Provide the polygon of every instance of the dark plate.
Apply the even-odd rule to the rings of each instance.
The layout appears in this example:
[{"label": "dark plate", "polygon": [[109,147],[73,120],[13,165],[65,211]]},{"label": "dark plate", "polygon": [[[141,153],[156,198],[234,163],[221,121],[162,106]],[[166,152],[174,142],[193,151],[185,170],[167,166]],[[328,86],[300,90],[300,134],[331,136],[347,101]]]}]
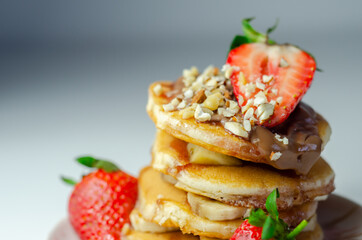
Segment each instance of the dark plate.
[{"label": "dark plate", "polygon": [[[325,240],[355,240],[359,239],[362,240],[362,207],[351,201],[342,197],[333,194],[325,201],[320,202],[317,213],[318,213],[318,220],[323,229],[325,237]],[[51,234],[49,240],[79,240],[79,239],[72,228],[68,220],[62,220],[55,228]]]}]

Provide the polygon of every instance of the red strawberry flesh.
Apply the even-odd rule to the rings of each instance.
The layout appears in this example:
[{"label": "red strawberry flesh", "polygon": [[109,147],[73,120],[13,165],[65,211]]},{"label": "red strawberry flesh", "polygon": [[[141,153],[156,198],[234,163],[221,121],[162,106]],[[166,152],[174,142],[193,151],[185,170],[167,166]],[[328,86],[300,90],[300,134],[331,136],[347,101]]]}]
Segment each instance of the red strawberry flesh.
[{"label": "red strawberry flesh", "polygon": [[261,240],[262,232],[262,227],[257,227],[252,225],[247,221],[249,220],[245,220],[237,229],[234,234],[230,239],[231,240]]},{"label": "red strawberry flesh", "polygon": [[[269,127],[276,126],[285,121],[300,101],[310,86],[312,81],[316,66],[314,59],[307,53],[292,45],[271,45],[260,43],[252,43],[248,44],[244,44],[230,51],[227,61],[228,64],[239,69],[234,71],[231,77],[235,95],[239,99],[241,95],[244,100],[241,107],[245,105],[248,99],[254,98],[256,94],[262,90],[257,88],[254,92],[248,94],[246,90],[245,83],[239,77],[240,71],[244,74],[246,83],[254,83],[259,82],[265,85],[265,94],[269,103],[272,100],[276,101],[273,115],[265,121],[260,121],[257,119],[256,123]],[[268,84],[262,81],[264,75],[274,77]]]}]

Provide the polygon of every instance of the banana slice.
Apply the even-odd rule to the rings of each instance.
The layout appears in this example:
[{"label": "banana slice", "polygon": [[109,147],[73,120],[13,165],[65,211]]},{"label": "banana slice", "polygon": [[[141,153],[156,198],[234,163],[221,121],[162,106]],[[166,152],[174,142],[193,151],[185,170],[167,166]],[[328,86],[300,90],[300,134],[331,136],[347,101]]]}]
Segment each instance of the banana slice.
[{"label": "banana slice", "polygon": [[133,209],[133,210],[130,215],[130,220],[133,227],[136,231],[146,232],[155,233],[161,233],[175,231],[179,229],[172,227],[164,227],[152,222],[147,221],[143,218],[141,214],[137,209]]},{"label": "banana slice", "polygon": [[221,221],[238,219],[243,217],[249,212],[247,208],[237,207],[232,206],[198,195],[188,192],[187,197],[188,202],[193,212],[199,216],[206,218],[213,221]]},{"label": "banana slice", "polygon": [[197,145],[190,143],[188,143],[187,148],[189,155],[189,159],[191,163],[199,164],[216,165],[241,165],[242,161],[234,157],[229,156],[211,151]]},{"label": "banana slice", "polygon": [[173,177],[172,176],[161,173],[160,173],[163,180],[173,185],[175,185],[177,183],[177,179],[176,179]]}]

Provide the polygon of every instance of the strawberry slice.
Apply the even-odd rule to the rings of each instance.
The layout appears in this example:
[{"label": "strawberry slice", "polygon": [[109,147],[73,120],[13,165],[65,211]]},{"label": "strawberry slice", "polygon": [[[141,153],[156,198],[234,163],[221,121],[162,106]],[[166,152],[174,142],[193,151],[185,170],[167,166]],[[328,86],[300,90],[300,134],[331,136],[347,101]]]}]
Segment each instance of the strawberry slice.
[{"label": "strawberry slice", "polygon": [[248,117],[250,117],[250,112],[252,112],[251,120],[258,124],[268,127],[272,127],[281,124],[290,115],[302,98],[310,86],[316,69],[316,63],[313,57],[295,46],[287,44],[283,45],[260,43],[247,43],[235,48],[230,51],[226,63],[235,68],[234,69],[231,79],[233,85],[234,93],[238,100],[240,107],[244,107],[243,110],[244,115],[250,107],[254,110],[249,112]]}]

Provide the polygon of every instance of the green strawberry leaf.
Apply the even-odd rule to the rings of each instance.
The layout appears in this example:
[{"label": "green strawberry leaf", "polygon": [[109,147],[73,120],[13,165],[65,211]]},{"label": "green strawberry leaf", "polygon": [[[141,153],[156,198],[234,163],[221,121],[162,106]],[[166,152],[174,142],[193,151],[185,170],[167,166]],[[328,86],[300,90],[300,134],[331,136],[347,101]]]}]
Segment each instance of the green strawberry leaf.
[{"label": "green strawberry leaf", "polygon": [[267,198],[265,206],[268,212],[267,214],[263,209],[253,209],[251,212],[249,217],[247,218],[249,223],[254,226],[263,228],[262,233],[262,239],[271,239],[271,238],[283,240],[294,240],[297,235],[303,230],[308,223],[306,220],[303,220],[294,230],[290,232],[288,225],[281,219],[279,219],[278,207],[276,201],[279,197],[279,193],[278,189],[274,189]]},{"label": "green strawberry leaf", "polygon": [[235,36],[231,44],[230,49],[231,50],[242,45],[246,43],[250,43],[249,39],[247,37],[239,35],[238,35],[236,36]]},{"label": "green strawberry leaf", "polygon": [[102,160],[96,159],[90,156],[86,156],[82,157],[75,159],[82,165],[92,168],[102,169],[107,172],[112,172],[120,170],[118,167],[118,166],[111,162],[104,160]]},{"label": "green strawberry leaf", "polygon": [[242,21],[242,29],[245,35],[246,36],[240,35],[235,36],[230,46],[230,50],[229,51],[244,44],[249,43],[253,43],[258,42],[265,43],[274,44],[277,43],[273,40],[269,39],[268,35],[275,30],[278,24],[278,18],[276,24],[269,28],[268,29],[266,34],[262,34],[262,33],[256,31],[250,24],[250,22],[255,18],[248,18],[243,20]]},{"label": "green strawberry leaf", "polygon": [[117,165],[113,164],[112,162],[100,160],[95,166],[95,168],[100,169],[106,170],[104,171],[111,173],[109,172],[114,172],[120,170]]},{"label": "green strawberry leaf", "polygon": [[279,215],[278,210],[276,199],[279,198],[279,193],[278,188],[274,190],[273,191],[267,198],[266,203],[266,208],[268,212],[269,212],[271,216],[277,219],[278,219]]},{"label": "green strawberry leaf", "polygon": [[275,233],[276,227],[276,221],[270,216],[268,216],[265,221],[265,222],[263,226],[262,235],[262,239],[269,239],[273,238]]},{"label": "green strawberry leaf", "polygon": [[296,228],[287,235],[287,239],[290,240],[296,239],[294,238],[307,226],[308,222],[305,220],[303,220]]},{"label": "green strawberry leaf", "polygon": [[73,179],[62,176],[61,177],[62,181],[65,182],[65,183],[73,186],[77,184],[78,183],[74,180]]},{"label": "green strawberry leaf", "polygon": [[83,156],[85,157],[80,157],[75,160],[82,165],[83,165],[87,167],[94,168],[95,164],[100,160],[98,160],[92,157],[88,156]]},{"label": "green strawberry leaf", "polygon": [[261,227],[263,226],[265,221],[267,217],[265,213],[262,209],[257,209],[255,210],[253,209],[249,216],[248,221],[251,225],[259,227]]},{"label": "green strawberry leaf", "polygon": [[266,35],[268,35],[274,31],[275,31],[275,30],[277,27],[279,23],[279,19],[277,17],[276,22],[272,27],[271,27],[267,29]]}]

